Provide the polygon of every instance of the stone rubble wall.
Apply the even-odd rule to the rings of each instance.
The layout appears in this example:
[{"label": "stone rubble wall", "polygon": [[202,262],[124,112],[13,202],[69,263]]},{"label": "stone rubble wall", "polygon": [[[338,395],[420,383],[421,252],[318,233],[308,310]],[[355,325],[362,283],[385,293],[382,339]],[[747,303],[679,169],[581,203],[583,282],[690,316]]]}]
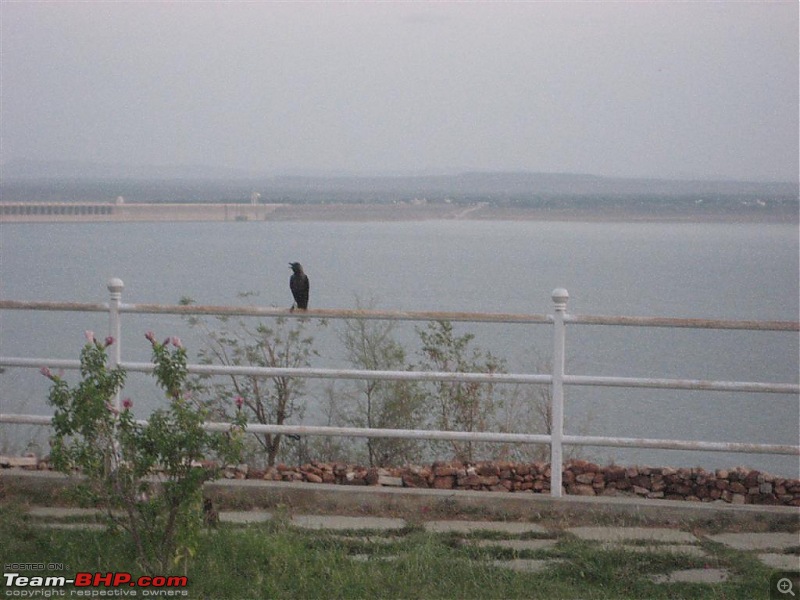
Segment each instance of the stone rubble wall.
[{"label": "stone rubble wall", "polygon": [[[583,460],[565,462],[562,477],[564,494],[591,496],[633,495],[653,499],[682,500],[700,502],[722,501],[728,503],[800,506],[800,479],[789,479],[742,467],[709,471],[699,468],[685,468],[634,466],[602,466]],[[472,464],[457,462],[436,462],[429,466],[413,466],[382,468],[370,468],[339,463],[311,463],[297,467],[282,465],[264,470],[248,469],[244,466],[228,469],[225,476],[235,478],[259,478],[268,480],[351,485],[379,485],[403,487],[525,493],[549,493],[551,472],[549,463],[480,462]]]},{"label": "stone rubble wall", "polygon": [[[583,460],[571,460],[564,464],[562,475],[563,493],[572,495],[593,496],[638,496],[643,498],[741,504],[782,505],[800,507],[800,479],[786,478],[742,467],[710,471],[700,468],[600,465]],[[313,462],[300,466],[280,465],[263,470],[241,465],[225,467],[223,476],[230,479],[250,479],[347,485],[362,485],[517,493],[549,493],[551,472],[549,462],[517,463],[496,461],[469,463],[454,462],[436,462],[429,466],[414,466],[375,468],[338,463]],[[46,470],[49,464],[33,455],[12,458],[0,456],[0,467]]]}]

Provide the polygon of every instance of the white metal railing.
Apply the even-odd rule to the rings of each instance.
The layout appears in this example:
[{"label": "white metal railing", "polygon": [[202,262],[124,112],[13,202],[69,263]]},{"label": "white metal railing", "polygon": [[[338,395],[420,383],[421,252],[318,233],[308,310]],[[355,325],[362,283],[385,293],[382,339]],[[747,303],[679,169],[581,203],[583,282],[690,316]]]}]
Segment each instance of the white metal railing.
[{"label": "white metal railing", "polygon": [[[33,302],[0,300],[0,309],[13,310],[107,312],[109,316],[109,334],[118,342],[111,346],[110,365],[137,372],[151,372],[153,364],[122,361],[121,313],[344,319],[364,319],[422,321],[440,320],[497,323],[553,324],[552,371],[546,374],[466,373],[418,371],[381,371],[350,369],[282,368],[189,364],[188,371],[195,374],[371,380],[445,381],[526,384],[547,384],[551,386],[552,416],[551,434],[539,434],[389,429],[292,425],[248,424],[247,431],[258,433],[442,440],[506,443],[549,444],[551,449],[551,496],[562,496],[563,445],[605,446],[793,455],[800,455],[800,446],[791,445],[566,435],[564,431],[564,387],[569,385],[790,394],[800,394],[800,385],[791,383],[774,383],[570,375],[565,372],[566,324],[769,331],[799,331],[799,323],[792,321],[748,321],[610,316],[587,316],[566,314],[568,292],[560,288],[553,291],[554,312],[550,315],[452,312],[425,312],[358,310],[312,310],[294,313],[280,308],[182,305],[122,304],[123,281],[113,278],[108,283],[109,303]],[[49,358],[0,357],[0,367],[79,369],[80,361]],[[19,414],[0,414],[0,423],[50,425],[51,417]],[[227,430],[229,423],[208,423],[206,427],[212,430]]]}]

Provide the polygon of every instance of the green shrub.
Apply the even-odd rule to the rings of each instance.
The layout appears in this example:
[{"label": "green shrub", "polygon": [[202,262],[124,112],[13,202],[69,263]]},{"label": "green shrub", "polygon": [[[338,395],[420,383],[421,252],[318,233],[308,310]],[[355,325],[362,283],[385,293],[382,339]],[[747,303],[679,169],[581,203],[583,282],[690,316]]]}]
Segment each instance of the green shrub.
[{"label": "green shrub", "polygon": [[87,342],[81,352],[80,382],[75,386],[44,368],[43,373],[53,381],[48,401],[55,407],[51,459],[56,469],[67,474],[81,473],[86,481],[80,488],[84,501],[106,508],[111,526],[123,528],[131,536],[141,568],[150,573],[163,572],[180,563],[185,565],[195,552],[203,517],[202,488],[204,482],[215,477],[218,469],[209,459],[226,462],[239,461],[244,420],[239,411],[229,431],[213,433],[205,430],[206,410],[192,403],[185,391],[187,374],[185,349],[176,337],[159,343],[152,332],[145,334],[152,347],[153,373],[159,386],[165,391],[169,405],[154,411],[147,422],[134,420],[131,400],[127,398],[118,406],[118,398],[126,377],[125,371],[119,367],[109,368],[106,350],[115,340],[98,341],[87,331]]}]

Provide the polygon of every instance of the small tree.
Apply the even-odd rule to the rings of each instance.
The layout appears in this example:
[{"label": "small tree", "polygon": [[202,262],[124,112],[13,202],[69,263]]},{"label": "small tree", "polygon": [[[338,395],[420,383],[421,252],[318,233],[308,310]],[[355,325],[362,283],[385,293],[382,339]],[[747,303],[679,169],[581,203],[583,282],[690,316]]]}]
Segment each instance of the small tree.
[{"label": "small tree", "polygon": [[[465,431],[469,432],[487,430],[492,423],[494,414],[502,400],[491,383],[437,381],[431,384],[432,390],[431,398],[435,424],[443,430]],[[432,371],[453,372],[463,373],[468,372],[497,373],[504,372],[504,362],[488,352],[469,346],[474,338],[473,334],[456,335],[450,321],[431,321],[425,329],[416,328],[422,343],[422,367]],[[473,461],[475,444],[471,442],[451,441],[450,445],[456,460]]]},{"label": "small tree", "polygon": [[81,353],[81,381],[73,388],[61,377],[43,368],[43,372],[53,383],[48,399],[55,408],[51,457],[55,468],[66,473],[80,472],[87,480],[82,487],[87,499],[107,509],[110,522],[121,527],[131,535],[141,567],[149,573],[162,573],[181,561],[185,565],[196,549],[202,517],[202,485],[217,474],[216,468],[196,466],[203,460],[216,457],[224,461],[238,460],[243,421],[239,419],[227,433],[209,433],[203,427],[207,412],[190,402],[185,392],[186,370],[186,352],[177,337],[158,343],[151,332],[146,335],[152,347],[155,376],[158,384],[166,393],[169,405],[153,412],[147,422],[134,421],[131,399],[124,399],[120,410],[113,403],[125,380],[124,369],[108,367],[106,349],[114,340],[108,337],[102,344],[87,331],[87,342]]},{"label": "small tree", "polygon": [[[250,366],[280,368],[297,368],[310,366],[311,357],[318,355],[313,346],[313,338],[306,333],[308,320],[277,318],[271,327],[261,321],[253,327],[246,324],[244,320],[232,321],[225,317],[217,318],[218,327],[214,328],[204,320],[192,316],[188,322],[202,332],[205,345],[198,353],[200,362],[207,364],[219,364],[227,366]],[[301,401],[306,389],[305,379],[285,376],[269,377],[231,374],[226,384],[216,381],[209,376],[200,376],[194,380],[193,387],[198,396],[205,399],[206,404],[219,418],[230,419],[233,401],[238,398],[248,419],[257,423],[283,425],[293,418],[302,416],[305,407]],[[282,434],[254,433],[254,437],[269,466],[274,465],[281,450]],[[182,299],[181,304],[191,304],[191,299]]]},{"label": "small tree", "polygon": [[[350,394],[353,399],[352,408],[346,411],[346,421],[355,427],[412,429],[419,427],[423,419],[423,397],[419,386],[411,381],[363,380],[353,384],[354,390]],[[390,322],[382,322],[359,319],[347,320],[340,336],[351,364],[358,368],[370,370],[402,370],[406,368],[405,349],[391,337],[395,325]],[[414,440],[379,438],[367,438],[367,445],[369,466],[385,466],[391,463],[415,461],[420,456],[420,444]]]}]

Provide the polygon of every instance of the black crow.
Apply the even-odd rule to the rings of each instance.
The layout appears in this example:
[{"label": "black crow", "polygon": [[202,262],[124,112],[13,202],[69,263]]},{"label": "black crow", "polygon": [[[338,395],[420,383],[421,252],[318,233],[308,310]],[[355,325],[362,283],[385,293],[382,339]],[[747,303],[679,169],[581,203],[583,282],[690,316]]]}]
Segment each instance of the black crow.
[{"label": "black crow", "polygon": [[292,311],[296,308],[303,310],[307,310],[308,305],[310,285],[308,276],[304,273],[301,263],[294,262],[289,264],[293,272],[290,278],[290,288],[295,301],[292,307]]}]

